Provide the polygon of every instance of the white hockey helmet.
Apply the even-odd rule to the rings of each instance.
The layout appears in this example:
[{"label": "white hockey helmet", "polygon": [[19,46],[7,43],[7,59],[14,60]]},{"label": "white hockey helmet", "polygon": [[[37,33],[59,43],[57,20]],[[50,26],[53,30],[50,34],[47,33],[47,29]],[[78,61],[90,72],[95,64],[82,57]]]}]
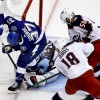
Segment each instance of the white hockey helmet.
[{"label": "white hockey helmet", "polygon": [[65,23],[70,24],[72,19],[74,16],[75,15],[73,11],[72,12],[69,8],[65,8],[60,14],[60,19]]},{"label": "white hockey helmet", "polygon": [[58,51],[59,53],[66,44],[67,44],[67,40],[64,38],[60,38],[58,39],[54,42],[55,49],[56,48]]}]

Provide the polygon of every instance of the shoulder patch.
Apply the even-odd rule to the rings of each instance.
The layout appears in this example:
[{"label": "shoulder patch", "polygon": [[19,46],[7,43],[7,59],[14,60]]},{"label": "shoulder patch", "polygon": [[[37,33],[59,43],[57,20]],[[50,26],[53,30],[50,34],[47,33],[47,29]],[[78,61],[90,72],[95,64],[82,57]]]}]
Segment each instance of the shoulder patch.
[{"label": "shoulder patch", "polygon": [[11,26],[11,30],[13,31],[17,31],[17,27],[15,26]]}]

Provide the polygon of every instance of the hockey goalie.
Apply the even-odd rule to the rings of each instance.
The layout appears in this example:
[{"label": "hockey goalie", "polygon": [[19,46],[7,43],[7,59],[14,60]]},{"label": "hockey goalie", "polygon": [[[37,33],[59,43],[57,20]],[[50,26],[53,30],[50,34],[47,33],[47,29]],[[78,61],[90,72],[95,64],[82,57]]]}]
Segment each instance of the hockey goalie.
[{"label": "hockey goalie", "polygon": [[[32,86],[38,82],[42,81],[44,82],[42,82],[37,86],[42,86],[46,85],[46,84],[51,82],[55,80],[56,80],[60,73],[59,72],[57,68],[55,67],[53,67],[54,62],[56,57],[57,57],[58,54],[64,46],[65,44],[66,46],[66,39],[62,38],[58,38],[54,43],[50,41],[48,42],[45,48],[41,54],[40,57],[41,61],[45,58],[47,58],[49,61],[49,66],[48,66],[46,71],[43,71],[45,72],[41,75],[32,75],[27,78],[28,83]],[[52,78],[49,78],[50,77]]]}]

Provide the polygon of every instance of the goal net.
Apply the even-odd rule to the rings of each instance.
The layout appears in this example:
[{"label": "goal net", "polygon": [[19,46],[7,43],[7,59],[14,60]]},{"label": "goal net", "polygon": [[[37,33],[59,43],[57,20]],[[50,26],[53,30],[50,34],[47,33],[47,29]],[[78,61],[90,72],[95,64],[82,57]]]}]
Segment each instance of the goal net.
[{"label": "goal net", "polygon": [[[61,0],[45,0],[43,3],[43,0],[0,0],[0,13],[4,13],[5,16],[9,15],[15,18],[20,20],[24,20],[33,21],[38,25],[44,30],[46,34],[52,34],[52,35],[57,34],[55,33],[61,34],[61,31],[57,32],[58,30],[57,26],[57,30],[52,26],[56,26],[56,24],[58,24],[59,21],[57,20],[61,20],[59,18],[60,9],[58,13],[58,10],[57,9],[58,15],[59,16],[55,17],[53,16],[56,10],[56,8],[58,9],[60,8],[58,4],[59,1],[63,1]],[[0,83],[8,82],[13,80],[14,78],[15,80],[15,71],[14,66],[10,60],[7,54],[3,54],[2,51],[2,44],[0,41]],[[4,33],[1,37],[2,40],[5,45],[7,45],[6,37],[8,33],[8,29],[6,25],[5,25],[4,29]],[[20,52],[15,52],[17,51],[10,53],[10,55],[14,61],[16,65],[16,63]],[[53,25],[51,25],[51,17],[53,20]],[[60,36],[58,35],[57,35],[55,36]],[[61,25],[60,27],[62,28]],[[51,35],[47,35],[49,36]]]},{"label": "goal net", "polygon": [[[25,1],[19,0],[4,0],[0,1],[0,8],[3,8],[1,9],[0,9],[0,13],[2,13],[6,16],[8,15],[13,17],[19,20],[26,20],[26,18],[28,11],[31,6],[32,2],[32,0],[23,0]],[[0,83],[6,83],[14,80],[15,78],[15,70],[16,70],[13,64],[7,54],[2,53],[2,41],[6,46],[7,44],[7,39],[6,41],[7,37],[6,39],[8,32],[8,28],[5,24],[4,27],[3,35],[0,37]],[[17,52],[15,51],[9,54],[16,65],[18,57],[20,53],[19,51]]]}]

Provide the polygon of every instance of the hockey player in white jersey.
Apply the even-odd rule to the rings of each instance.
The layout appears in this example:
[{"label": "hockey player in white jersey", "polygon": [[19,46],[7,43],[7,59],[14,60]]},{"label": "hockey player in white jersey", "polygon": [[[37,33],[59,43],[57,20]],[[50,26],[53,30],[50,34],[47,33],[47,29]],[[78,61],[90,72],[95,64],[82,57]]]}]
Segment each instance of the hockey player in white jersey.
[{"label": "hockey player in white jersey", "polygon": [[67,99],[63,97],[65,92],[67,93],[64,95],[72,95],[76,93],[77,91],[81,90],[85,91],[89,93],[95,98],[100,99],[100,83],[94,76],[93,67],[88,64],[88,60],[87,57],[93,52],[94,48],[92,44],[90,43],[85,43],[87,44],[80,42],[72,42],[68,44],[67,44],[61,51],[58,55],[55,61],[54,66],[57,67],[58,70],[68,78],[68,80],[66,84],[65,89],[66,90],[58,92],[53,96],[52,100],[63,100]]},{"label": "hockey player in white jersey", "polygon": [[75,15],[75,14],[71,9],[67,8],[66,8],[61,12],[60,17],[60,19],[65,23],[68,25],[68,31],[70,39],[71,41],[75,40],[73,41],[78,41],[91,42],[94,46],[94,50],[92,54],[88,57],[88,61],[89,63],[93,68],[95,73],[94,74],[97,79],[100,80],[100,64],[97,63],[100,61],[100,26],[96,25],[96,23],[88,18],[81,15]]},{"label": "hockey player in white jersey", "polygon": [[[75,14],[71,9],[67,8],[66,8],[61,12],[60,17],[60,19],[65,23],[66,23],[68,27],[68,31],[69,35],[71,41],[75,40],[87,42],[91,42],[94,46],[94,50],[92,54],[88,57],[89,63],[93,68],[100,69],[100,68],[97,68],[96,66],[97,64],[100,60],[100,27],[94,22],[88,18],[85,17],[81,15],[75,15]],[[97,75],[96,77],[98,77]]]},{"label": "hockey player in white jersey", "polygon": [[57,68],[53,66],[55,60],[58,54],[64,46],[64,44],[65,46],[68,40],[64,38],[58,38],[54,43],[52,42],[48,42],[48,43],[44,50],[43,51],[40,56],[41,60],[43,60],[43,58],[47,58],[49,61],[49,65],[47,69],[43,75],[33,75],[29,77],[28,78],[27,80],[30,85],[32,85],[36,83],[37,82],[39,82],[43,80],[48,78],[49,77],[53,76],[53,75],[57,74],[57,75],[45,81],[40,84],[39,85],[39,86],[43,86],[50,82],[54,81],[56,79],[58,79],[56,78],[60,75],[56,73],[60,73],[59,72]]}]

